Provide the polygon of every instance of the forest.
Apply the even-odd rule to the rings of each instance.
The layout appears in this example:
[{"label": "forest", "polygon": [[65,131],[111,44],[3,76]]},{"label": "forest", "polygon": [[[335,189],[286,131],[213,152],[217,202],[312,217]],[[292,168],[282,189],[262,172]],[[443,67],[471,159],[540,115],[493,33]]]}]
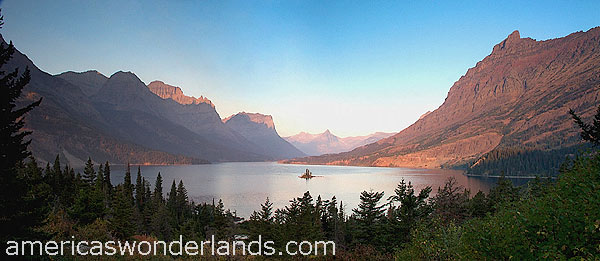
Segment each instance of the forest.
[{"label": "forest", "polygon": [[591,146],[582,145],[574,146],[551,150],[544,150],[532,148],[505,148],[495,149],[485,154],[474,162],[467,165],[465,169],[467,175],[490,176],[526,176],[533,177],[537,176],[544,177],[556,177],[559,173],[561,166],[564,162],[569,160],[582,151],[589,150]]}]

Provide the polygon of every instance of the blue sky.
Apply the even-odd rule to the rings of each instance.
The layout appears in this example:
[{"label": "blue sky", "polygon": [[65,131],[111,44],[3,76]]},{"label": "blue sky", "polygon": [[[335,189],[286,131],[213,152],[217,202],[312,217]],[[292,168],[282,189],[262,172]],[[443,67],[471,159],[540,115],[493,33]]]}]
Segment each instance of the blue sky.
[{"label": "blue sky", "polygon": [[420,115],[441,105],[451,85],[471,67],[491,52],[493,46],[517,29],[522,36],[542,40],[559,37],[600,25],[600,1],[292,1],[153,1],[131,0],[109,1],[49,1],[5,0],[0,5],[6,22],[1,32],[6,40],[11,40],[43,70],[53,74],[69,70],[80,71],[95,69],[108,76],[119,70],[135,72],[146,84],[156,79],[181,87],[186,94],[196,96],[204,95],[214,102],[222,118],[240,111],[257,112],[273,115],[279,133],[284,137],[303,131],[315,133],[328,129],[340,136],[362,135],[377,131],[397,132],[413,123]]}]

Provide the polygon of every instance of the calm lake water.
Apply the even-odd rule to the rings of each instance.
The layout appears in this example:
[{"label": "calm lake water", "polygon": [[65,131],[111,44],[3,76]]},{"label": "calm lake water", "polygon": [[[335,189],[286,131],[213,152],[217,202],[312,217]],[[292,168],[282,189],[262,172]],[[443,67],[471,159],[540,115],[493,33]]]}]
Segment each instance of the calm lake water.
[{"label": "calm lake water", "polygon": [[[438,187],[442,186],[449,177],[455,177],[459,184],[475,193],[480,190],[486,192],[495,185],[497,178],[467,177],[461,171],[451,170],[433,170],[398,168],[335,166],[291,165],[272,162],[238,162],[234,163],[220,163],[205,165],[156,166],[141,166],[142,175],[153,184],[159,171],[163,179],[163,186],[165,195],[169,192],[173,179],[177,183],[182,179],[188,192],[188,196],[196,202],[210,202],[222,199],[226,208],[236,212],[238,216],[248,218],[254,210],[258,210],[268,196],[275,208],[282,208],[293,198],[302,196],[304,192],[309,191],[315,200],[319,194],[324,199],[330,199],[334,196],[344,203],[346,212],[350,213],[352,209],[358,207],[360,193],[365,190],[385,191],[384,199],[391,195],[398,184],[403,179],[411,182],[417,191],[427,186],[432,186],[434,194]],[[111,166],[111,179],[113,184],[122,183],[125,171],[125,166]],[[322,176],[307,180],[297,178],[308,168],[315,175]],[[131,166],[132,182],[136,181],[137,166]],[[517,180],[512,182],[524,184],[525,180]]]}]

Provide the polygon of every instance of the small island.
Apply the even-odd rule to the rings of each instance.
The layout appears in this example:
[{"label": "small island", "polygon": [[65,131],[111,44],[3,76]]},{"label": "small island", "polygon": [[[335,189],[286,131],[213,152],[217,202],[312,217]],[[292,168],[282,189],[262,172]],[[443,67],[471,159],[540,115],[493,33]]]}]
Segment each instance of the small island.
[{"label": "small island", "polygon": [[310,169],[306,169],[305,173],[298,177],[300,178],[307,179],[307,180],[315,177],[317,176],[313,176],[311,171],[308,170]]}]

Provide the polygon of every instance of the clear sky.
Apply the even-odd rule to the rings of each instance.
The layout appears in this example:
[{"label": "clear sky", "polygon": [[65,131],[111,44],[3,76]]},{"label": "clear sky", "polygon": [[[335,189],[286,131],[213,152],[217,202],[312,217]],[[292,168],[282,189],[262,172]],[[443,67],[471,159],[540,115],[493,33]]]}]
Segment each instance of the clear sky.
[{"label": "clear sky", "polygon": [[600,25],[600,1],[293,1],[159,1],[137,0],[101,1],[57,0],[49,1],[5,0],[0,5],[6,22],[1,32],[6,40],[11,40],[43,70],[55,74],[69,70],[80,71],[95,69],[108,76],[119,70],[135,72],[145,84],[157,79],[182,88],[187,95],[205,96],[212,100],[222,118],[240,111],[272,114],[278,131],[283,137],[303,131],[317,133],[328,129],[340,136],[362,135],[377,131],[396,132],[412,124],[420,115],[441,105],[451,85],[471,67],[491,52],[493,46],[517,29],[522,36],[542,40],[559,37]]}]

